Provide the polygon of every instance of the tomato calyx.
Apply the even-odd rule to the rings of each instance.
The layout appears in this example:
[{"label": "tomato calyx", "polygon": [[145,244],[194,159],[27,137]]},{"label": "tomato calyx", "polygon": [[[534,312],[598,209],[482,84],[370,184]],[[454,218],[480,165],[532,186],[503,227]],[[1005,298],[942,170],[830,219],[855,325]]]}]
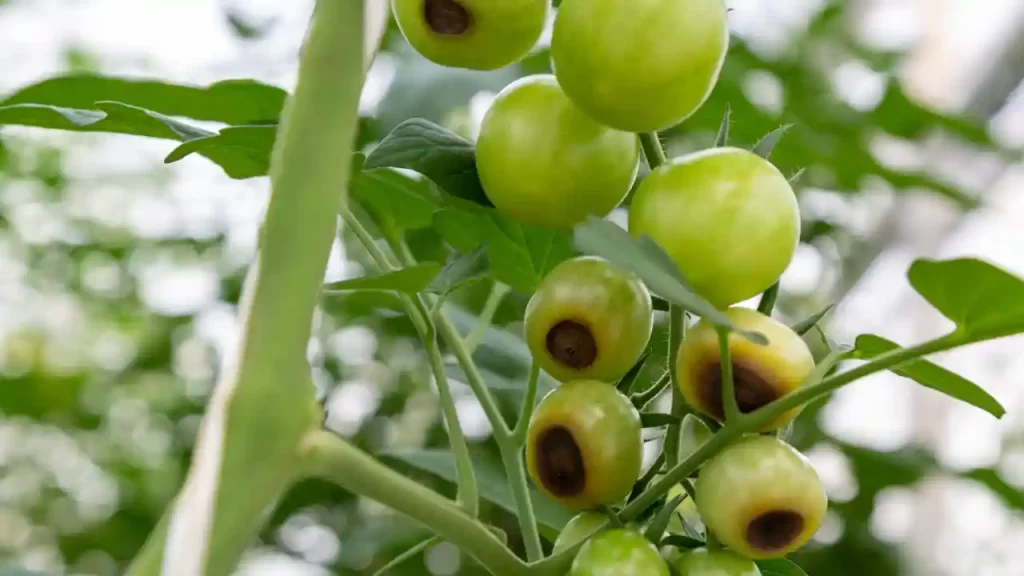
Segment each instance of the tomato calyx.
[{"label": "tomato calyx", "polygon": [[577,370],[582,370],[592,365],[596,360],[598,355],[597,342],[591,330],[584,324],[571,320],[563,320],[556,323],[548,332],[546,339],[546,347],[551,356],[565,365]]},{"label": "tomato calyx", "polygon": [[764,553],[772,553],[787,548],[803,531],[805,522],[802,514],[793,510],[779,509],[766,512],[756,517],[749,522],[746,532],[746,539],[750,546]]},{"label": "tomato calyx", "polygon": [[582,454],[571,431],[562,426],[553,426],[539,435],[536,465],[540,479],[546,488],[558,497],[570,497],[580,495],[586,488],[586,473]]},{"label": "tomato calyx", "polygon": [[472,17],[469,11],[455,0],[424,0],[424,19],[432,31],[440,35],[451,36],[458,36],[468,31],[472,24]]}]

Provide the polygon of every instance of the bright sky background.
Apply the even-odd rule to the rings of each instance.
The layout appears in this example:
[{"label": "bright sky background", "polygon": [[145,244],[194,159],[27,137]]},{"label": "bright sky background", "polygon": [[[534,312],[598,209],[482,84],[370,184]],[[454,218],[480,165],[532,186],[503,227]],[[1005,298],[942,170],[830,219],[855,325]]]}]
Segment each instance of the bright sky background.
[{"label": "bright sky background", "polygon": [[[205,83],[229,77],[255,77],[290,89],[296,53],[312,0],[17,0],[0,11],[0,93],[46,77],[59,69],[65,49],[78,48],[95,55],[107,73],[158,76],[181,82]],[[891,376],[881,376],[844,390],[829,410],[828,430],[846,439],[879,448],[896,447],[915,437],[934,443],[942,460],[953,468],[998,465],[1003,433],[1021,427],[1024,410],[1024,341],[1015,338],[949,355],[943,361],[984,384],[1012,413],[1001,423]],[[1024,275],[1024,176],[1018,168],[989,188],[993,205],[973,216],[950,237],[935,240],[928,236],[930,207],[924,200],[897,242],[837,315],[838,334],[873,330],[905,342],[921,339],[945,327],[908,291],[903,273],[913,257],[961,254],[980,255]],[[941,107],[960,106],[1024,7],[1020,0],[866,0],[863,36],[882,43],[904,43],[925,35],[927,48],[907,73],[913,90]],[[1024,519],[1012,517],[976,486],[938,481],[917,495],[895,490],[880,505],[876,528],[886,537],[907,542],[917,557],[936,563],[923,571],[943,575],[1010,575],[1008,567],[978,565],[984,555],[1017,554],[1024,545]],[[168,169],[169,195],[85,183],[81,188],[83,209],[99,211],[112,220],[126,222],[145,235],[228,230],[229,243],[240,262],[252,256],[256,227],[266,196],[266,181],[230,181],[216,167],[196,155]],[[156,261],[147,270],[147,299],[157,309],[184,312],[199,310],[199,329],[228,349],[233,341],[234,325],[231,311],[210,302],[216,287],[209,269],[183,270]],[[157,165],[168,150],[167,143],[124,137],[90,137],[22,130],[26,134],[57,141],[96,143],[73,153],[70,166],[77,176],[130,173]],[[817,0],[730,0],[734,27],[767,45],[803,20]],[[0,273],[0,332],[14,323],[40,320],[61,327],[68,338],[85,338],[59,313]],[[338,408],[337,427],[356,425],[376,399],[370,386],[358,382],[345,384],[332,404]],[[271,33],[258,43],[238,43],[222,17],[223,6],[242,7],[256,22],[277,19]],[[289,527],[283,538],[312,551],[306,558],[313,561],[327,551],[339,552],[334,536],[307,525]],[[1013,104],[999,116],[992,129],[1005,141],[1024,145],[1024,90],[1019,90]],[[41,243],[61,229],[47,214],[27,209],[13,215],[14,224]],[[836,494],[850,482],[834,455],[819,453],[814,460]],[[357,357],[373,351],[372,335],[349,331],[335,342]],[[389,70],[385,62],[376,69],[363,103],[370,107],[386,86]],[[345,265],[342,251],[337,246],[327,275],[335,278],[357,273]],[[264,559],[245,569],[244,574],[286,574],[279,565]],[[1008,476],[1024,482],[1024,456],[1002,462]],[[814,254],[796,263],[788,278],[814,273]],[[871,78],[849,67],[844,81],[856,90]],[[469,402],[464,413],[470,426],[477,411]],[[929,6],[934,8],[934,21],[921,16]],[[929,534],[926,542],[912,534]]]}]

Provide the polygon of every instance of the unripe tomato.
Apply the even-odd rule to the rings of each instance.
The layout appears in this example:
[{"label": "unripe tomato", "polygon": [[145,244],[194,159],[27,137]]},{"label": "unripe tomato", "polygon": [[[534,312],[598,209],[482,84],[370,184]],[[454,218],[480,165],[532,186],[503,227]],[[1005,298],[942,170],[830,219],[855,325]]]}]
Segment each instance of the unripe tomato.
[{"label": "unripe tomato", "polygon": [[600,122],[621,130],[644,132],[665,129],[686,119],[705,102],[717,81],[729,43],[726,6],[723,0],[563,0],[554,23],[551,50],[554,71],[567,95],[578,106]]},{"label": "unripe tomato", "polygon": [[636,363],[649,342],[653,326],[653,305],[648,289],[633,273],[613,265],[600,258],[585,256],[563,261],[546,276],[528,303],[524,319],[525,339],[534,358],[546,372],[562,382],[577,379],[593,379],[611,382],[623,376]]},{"label": "unripe tomato", "polygon": [[757,559],[781,557],[803,546],[820,527],[827,508],[827,497],[819,477],[807,458],[783,441],[769,436],[756,435],[743,438],[721,452],[701,469],[696,486],[698,510],[707,527],[727,547],[747,557]]},{"label": "unripe tomato", "polygon": [[582,546],[572,565],[569,576],[669,576],[668,567],[653,544],[639,533],[624,529],[605,531],[593,537]]},{"label": "unripe tomato", "polygon": [[591,215],[603,217],[621,203],[631,188],[638,170],[640,149],[639,140],[635,134],[615,130],[597,123],[574,106],[561,90],[554,76],[542,74],[522,78],[508,85],[500,92],[483,118],[477,142],[476,161],[481,183],[489,200],[501,211],[522,223],[552,227],[570,227]]},{"label": "unripe tomato", "polygon": [[393,11],[400,30],[413,48],[426,58],[440,65],[477,70],[492,70],[514,63],[526,55],[539,39],[546,22],[548,6],[547,0],[392,0]]},{"label": "unripe tomato", "polygon": [[[799,388],[814,369],[814,359],[804,340],[789,327],[755,310],[733,306],[724,313],[741,330],[759,332],[769,340],[767,345],[756,344],[733,331],[728,338],[735,394],[741,413],[749,413]],[[716,329],[707,320],[700,320],[688,333],[680,347],[675,368],[680,391],[690,405],[720,422],[724,422],[724,414],[719,343]],[[764,425],[760,431],[774,430],[794,419],[801,412],[798,406]]]},{"label": "unripe tomato", "polygon": [[591,380],[579,380],[566,383],[548,393],[537,406],[529,424],[526,451],[526,461],[529,475],[540,491],[566,508],[584,510],[615,503],[627,495],[640,475],[643,449],[642,430],[639,414],[629,399],[610,384]]},{"label": "unripe tomato", "polygon": [[761,576],[761,572],[754,561],[739,555],[732,551],[724,549],[710,550],[706,548],[698,548],[685,553],[674,563],[681,576]]},{"label": "unripe tomato", "polygon": [[715,148],[677,158],[657,168],[639,185],[632,201],[629,214],[629,231],[635,236],[647,234],[668,253],[696,292],[718,307],[723,308],[755,296],[775,283],[788,266],[799,242],[801,225],[798,204],[789,182],[773,164],[751,152],[736,148]]}]

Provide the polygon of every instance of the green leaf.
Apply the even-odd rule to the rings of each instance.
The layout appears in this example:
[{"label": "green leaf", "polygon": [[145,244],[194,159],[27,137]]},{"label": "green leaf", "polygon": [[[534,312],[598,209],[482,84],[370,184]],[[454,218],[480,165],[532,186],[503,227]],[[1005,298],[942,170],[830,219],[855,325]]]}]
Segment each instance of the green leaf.
[{"label": "green leaf", "polygon": [[617,389],[625,395],[630,393],[637,378],[651,354],[649,347],[641,356],[625,375],[621,378],[617,384]]},{"label": "green leaf", "polygon": [[1009,485],[996,470],[989,468],[973,469],[960,475],[966,478],[973,480],[985,486],[998,497],[1008,507],[1019,512],[1024,512],[1024,491]]},{"label": "green leaf", "polygon": [[423,291],[433,280],[442,269],[438,263],[428,262],[404,268],[388,273],[379,275],[362,277],[326,284],[324,288],[331,291],[374,290],[394,291],[408,293],[415,293]]},{"label": "green leaf", "polygon": [[644,535],[649,540],[654,544],[658,545],[666,531],[673,516],[676,512],[677,507],[687,498],[687,494],[680,494],[670,500],[663,506],[649,523]]},{"label": "green leaf", "polygon": [[[693,292],[668,254],[649,237],[644,235],[637,238],[610,221],[590,216],[587,221],[576,226],[573,233],[574,246],[582,253],[599,256],[618,266],[634,272],[647,286],[650,290],[666,300],[706,319],[717,327],[736,330],[735,326],[723,312],[717,309],[706,300]],[[766,344],[767,340],[760,333],[744,331],[742,335],[754,342]]]},{"label": "green leaf", "polygon": [[941,261],[923,259],[913,262],[908,271],[908,278],[913,288],[933,306],[956,324],[957,330],[968,343],[1012,335],[1024,332],[1024,281],[1004,270],[982,260],[967,258]]},{"label": "green leaf", "polygon": [[50,78],[23,88],[0,101],[0,106],[19,104],[32,104],[75,109],[90,109],[99,101],[115,101],[167,115],[235,125],[276,123],[288,94],[283,89],[248,79],[231,79],[204,86],[171,84],[155,79],[133,79],[87,74],[74,74]]},{"label": "green leaf", "polygon": [[792,128],[792,124],[785,124],[767,134],[760,140],[756,143],[752,150],[756,154],[767,161],[775,147],[784,135]]},{"label": "green leaf", "polygon": [[803,336],[813,328],[836,306],[833,302],[818,312],[803,320],[790,327],[799,335]]},{"label": "green leaf", "polygon": [[520,224],[492,209],[470,206],[466,203],[462,203],[463,208],[448,207],[438,211],[433,215],[434,226],[446,241],[458,250],[467,252],[485,244],[494,278],[524,293],[532,293],[546,274],[558,264],[574,255],[570,233],[566,230],[558,230]]},{"label": "green leaf", "polygon": [[[514,515],[518,513],[503,467],[499,460],[492,455],[479,451],[471,451],[473,467],[481,492],[481,497]],[[400,462],[431,474],[451,483],[455,482],[456,475],[455,460],[450,451],[445,449],[434,449],[417,451],[390,451],[379,454],[381,458]],[[573,512],[559,506],[530,486],[529,489],[541,533],[546,538],[553,541],[564,526],[574,516]]]},{"label": "green leaf", "polygon": [[805,572],[797,565],[788,559],[782,558],[775,558],[777,559],[759,560],[755,562],[763,576],[807,576]]},{"label": "green leaf", "polygon": [[426,289],[427,291],[444,295],[449,293],[471,282],[485,278],[489,271],[489,264],[486,254],[486,246],[480,246],[479,248],[449,261]]},{"label": "green leaf", "polygon": [[229,177],[236,179],[244,179],[268,175],[270,158],[276,134],[276,128],[272,126],[234,126],[225,128],[217,134],[189,140],[175,148],[164,160],[168,164],[179,161],[194,153],[199,153],[221,166]]},{"label": "green leaf", "polygon": [[386,167],[407,168],[425,175],[451,195],[485,206],[492,206],[483,189],[477,173],[474,147],[472,143],[437,124],[421,118],[413,118],[403,122],[393,129],[366,158],[366,169]]},{"label": "green leaf", "polygon": [[[922,359],[916,359],[896,366],[892,369],[894,373],[913,380],[924,386],[935,390],[984,410],[999,418],[1005,414],[1005,410],[999,402],[987,392],[976,384],[932,362]],[[857,337],[854,352],[856,357],[862,359],[871,359],[900,348],[898,344],[876,335],[866,334]]]},{"label": "green leaf", "polygon": [[351,184],[351,197],[370,212],[378,226],[390,233],[397,233],[401,231],[431,227],[433,213],[441,204],[441,193],[433,182],[423,177],[388,168],[364,169],[354,173]]},{"label": "green leaf", "polygon": [[729,131],[731,111],[730,106],[726,103],[723,118],[714,142],[714,147],[723,147],[727,145]]},{"label": "green leaf", "polygon": [[75,109],[33,104],[18,104],[0,107],[0,125],[6,124],[75,131],[119,133],[195,143],[173,150],[165,161],[172,162],[196,151],[219,165],[232,177],[241,178],[256,176],[266,172],[263,150],[272,131],[269,127],[231,127],[218,134],[166,116],[157,112],[120,103],[109,102],[96,102],[93,110]]},{"label": "green leaf", "polygon": [[681,417],[663,413],[642,413],[640,415],[641,423],[644,428],[649,428],[667,426],[681,421]]}]

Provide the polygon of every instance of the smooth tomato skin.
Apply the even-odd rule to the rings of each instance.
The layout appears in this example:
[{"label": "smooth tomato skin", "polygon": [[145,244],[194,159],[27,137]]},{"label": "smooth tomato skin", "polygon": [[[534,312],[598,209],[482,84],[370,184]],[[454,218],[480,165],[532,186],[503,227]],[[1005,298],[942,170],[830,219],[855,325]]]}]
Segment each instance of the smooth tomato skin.
[{"label": "smooth tomato skin", "polygon": [[589,540],[581,547],[572,565],[569,576],[669,576],[668,567],[656,548],[642,534],[626,529],[616,529],[602,532]]},{"label": "smooth tomato skin", "polygon": [[[773,391],[772,395],[764,396],[764,389],[759,394],[766,402],[797,390],[814,369],[815,360],[804,339],[787,326],[755,310],[741,307],[730,307],[724,314],[741,330],[760,333],[768,339],[768,345],[757,344],[734,332],[729,335],[728,342],[732,363],[737,399],[744,395],[744,374],[756,374],[760,381],[770,386]],[[720,381],[707,382],[708,374],[719,375],[721,370],[718,335],[714,325],[702,319],[689,330],[679,350],[675,368],[680,391],[689,404],[701,412],[722,422],[721,405],[711,406],[708,400],[708,386],[714,384],[718,389],[721,398]],[[768,422],[758,430],[763,432],[780,428],[795,418],[803,408],[797,407]],[[744,409],[744,402],[739,402],[741,410],[745,413],[760,406]]]},{"label": "smooth tomato skin", "polygon": [[469,13],[471,25],[463,34],[441,34],[434,31],[424,16],[426,3],[432,0],[392,0],[392,8],[399,28],[412,47],[430,61],[444,66],[476,70],[494,70],[511,64],[526,56],[541,36],[548,14],[548,0],[456,0]]},{"label": "smooth tomato skin", "polygon": [[[526,451],[526,461],[528,473],[539,491],[568,509],[587,510],[617,502],[626,496],[640,475],[643,453],[642,428],[638,412],[629,400],[612,385],[592,380],[578,380],[563,384],[545,395],[534,411],[528,427]],[[578,489],[570,493],[554,489],[546,480],[544,460],[544,436],[557,427],[568,432],[582,463],[581,478]]]},{"label": "smooth tomato skin", "polygon": [[555,77],[549,74],[539,74],[515,80],[500,92],[484,116],[477,140],[477,169],[487,197],[498,209],[521,223],[556,228],[570,227],[582,221],[589,215],[603,217],[620,204],[631,189],[639,167],[640,145],[636,135],[600,125],[575,107],[561,90]]},{"label": "smooth tomato skin", "polygon": [[600,122],[620,130],[644,132],[666,129],[685,120],[706,101],[718,79],[729,43],[726,4],[719,0],[563,0],[554,23],[551,46],[553,69],[567,95],[578,106]]},{"label": "smooth tomato skin", "polygon": [[638,187],[631,204],[629,215],[629,231],[636,236],[647,234],[669,254],[696,292],[720,309],[756,296],[774,284],[789,265],[799,243],[801,224],[798,204],[792,188],[785,177],[774,165],[751,152],[736,148],[725,147],[706,150],[675,159],[654,170]]},{"label": "smooth tomato skin", "polygon": [[729,550],[723,549],[710,550],[706,548],[697,548],[682,555],[675,565],[681,576],[761,576],[761,572],[754,561],[739,555]]},{"label": "smooth tomato skin", "polygon": [[[827,496],[818,474],[805,456],[789,445],[773,436],[751,435],[738,440],[709,461],[700,471],[696,485],[698,510],[706,526],[725,546],[746,557],[756,559],[783,557],[804,545],[819,528],[827,510]],[[748,530],[757,517],[776,511],[791,511],[799,514],[803,524],[788,542],[768,549],[751,542]]]},{"label": "smooth tomato skin", "polygon": [[[632,273],[597,257],[583,256],[564,261],[549,272],[529,301],[524,316],[524,330],[527,343],[533,357],[547,373],[562,382],[579,379],[592,379],[611,382],[623,376],[635,363],[646,348],[653,329],[653,303],[647,287]],[[558,360],[548,348],[548,334],[558,323],[568,320],[587,327],[596,344],[596,358],[588,367],[576,368]]]}]

